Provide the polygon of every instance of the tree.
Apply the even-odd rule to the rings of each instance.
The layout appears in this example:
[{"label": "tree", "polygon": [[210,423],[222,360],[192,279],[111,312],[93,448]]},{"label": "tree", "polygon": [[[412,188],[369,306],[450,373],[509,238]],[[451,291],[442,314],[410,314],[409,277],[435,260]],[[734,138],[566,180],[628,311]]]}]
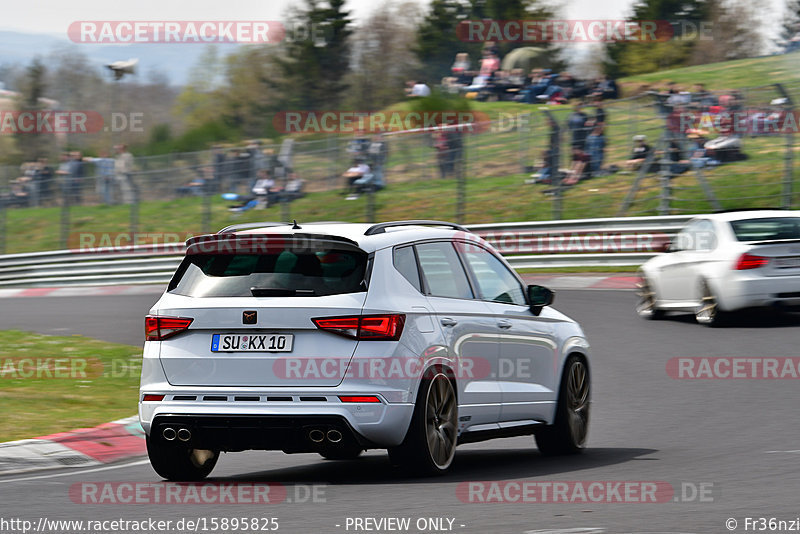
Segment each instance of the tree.
[{"label": "tree", "polygon": [[467,43],[460,40],[456,32],[457,24],[463,20],[468,20],[471,8],[467,2],[458,0],[432,0],[428,11],[418,29],[414,52],[422,65],[427,78],[438,80],[442,77],[448,75],[455,56],[458,52],[468,52],[474,59],[479,52],[481,44]]},{"label": "tree", "polygon": [[622,76],[650,72],[687,65],[693,49],[701,42],[698,35],[701,23],[709,19],[709,8],[707,0],[637,0],[627,21],[669,21],[672,25],[674,33],[672,39],[666,42],[640,41],[619,41],[607,45],[607,54],[606,73],[614,78]]},{"label": "tree", "polygon": [[339,105],[347,87],[345,80],[350,64],[350,44],[349,39],[352,33],[350,14],[344,10],[345,0],[329,0],[325,3],[321,3],[317,0],[306,0],[306,8],[294,13],[289,26],[297,28],[303,27],[312,29],[305,38],[289,39],[285,46],[285,58],[274,58],[281,76],[277,84],[281,98],[286,106],[301,110],[332,109]]},{"label": "tree", "polygon": [[346,103],[348,107],[364,111],[380,109],[403,98],[404,82],[417,74],[419,63],[412,49],[419,17],[418,7],[417,3],[409,2],[400,4],[386,2],[374,10],[370,16],[354,31],[352,42],[351,72],[348,77],[350,89]]},{"label": "tree", "polygon": [[729,0],[725,2],[721,0],[708,0],[709,21],[712,35],[701,40],[702,46],[694,47],[690,60],[690,64],[700,64],[752,57],[760,54],[764,49],[765,41],[761,31],[761,22],[760,11],[748,0]]},{"label": "tree", "polygon": [[[47,71],[42,61],[37,56],[27,68],[20,86],[20,93],[17,107],[20,112],[31,112],[36,113],[45,109],[44,100],[46,89],[46,79]],[[16,134],[17,145],[22,154],[24,161],[32,161],[47,155],[47,140],[45,136],[50,134],[35,132],[22,133]]]}]

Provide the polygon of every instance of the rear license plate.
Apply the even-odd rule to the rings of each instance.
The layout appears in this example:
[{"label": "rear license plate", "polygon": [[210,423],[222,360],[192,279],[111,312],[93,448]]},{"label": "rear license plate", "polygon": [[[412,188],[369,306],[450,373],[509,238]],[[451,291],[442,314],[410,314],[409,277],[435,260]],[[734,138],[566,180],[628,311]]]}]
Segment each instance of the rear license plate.
[{"label": "rear license plate", "polygon": [[293,343],[293,335],[289,334],[212,334],[211,352],[291,352]]},{"label": "rear license plate", "polygon": [[793,256],[795,257],[790,257],[776,258],[774,261],[774,265],[778,268],[791,268],[800,267],[800,256]]}]

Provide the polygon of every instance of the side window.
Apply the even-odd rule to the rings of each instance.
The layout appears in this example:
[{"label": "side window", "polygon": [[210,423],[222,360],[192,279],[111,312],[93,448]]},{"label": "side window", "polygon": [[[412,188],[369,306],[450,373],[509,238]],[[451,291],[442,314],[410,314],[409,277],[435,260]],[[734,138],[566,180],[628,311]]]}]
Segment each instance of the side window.
[{"label": "side window", "polygon": [[429,294],[433,296],[467,299],[472,299],[473,295],[466,274],[454,248],[450,243],[445,242],[424,243],[416,246],[420,266]]},{"label": "side window", "polygon": [[418,270],[415,254],[412,246],[406,246],[394,249],[393,262],[395,267],[417,290],[421,292],[420,276]]},{"label": "side window", "polygon": [[469,246],[463,252],[466,261],[473,273],[482,299],[492,301],[511,304],[526,305],[526,301],[523,288],[515,276],[503,263],[487,250],[481,247]]}]

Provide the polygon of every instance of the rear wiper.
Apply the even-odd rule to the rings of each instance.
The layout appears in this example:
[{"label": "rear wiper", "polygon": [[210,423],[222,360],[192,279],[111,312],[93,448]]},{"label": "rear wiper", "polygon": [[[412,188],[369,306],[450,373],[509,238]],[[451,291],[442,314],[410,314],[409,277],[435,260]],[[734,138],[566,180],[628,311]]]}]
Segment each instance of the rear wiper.
[{"label": "rear wiper", "polygon": [[312,289],[299,289],[277,288],[271,288],[251,287],[250,290],[252,295],[258,297],[264,297],[273,296],[277,297],[292,296],[314,296],[316,292]]}]

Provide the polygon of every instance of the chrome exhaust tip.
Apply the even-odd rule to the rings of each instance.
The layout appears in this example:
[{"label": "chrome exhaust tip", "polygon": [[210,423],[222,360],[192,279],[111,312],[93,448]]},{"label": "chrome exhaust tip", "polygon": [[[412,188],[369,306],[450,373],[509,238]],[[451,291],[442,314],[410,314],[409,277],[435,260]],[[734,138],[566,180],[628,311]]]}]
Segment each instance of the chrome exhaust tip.
[{"label": "chrome exhaust tip", "polygon": [[311,441],[315,443],[320,443],[324,440],[325,436],[324,431],[317,429],[309,431],[308,436]]},{"label": "chrome exhaust tip", "polygon": [[163,429],[162,433],[162,437],[166,440],[168,441],[172,441],[176,439],[177,435],[176,431],[172,428],[168,427]]},{"label": "chrome exhaust tip", "polygon": [[338,443],[341,442],[343,437],[340,431],[334,429],[327,431],[327,438],[330,442],[334,443]]},{"label": "chrome exhaust tip", "polygon": [[190,440],[191,438],[191,433],[188,429],[184,428],[182,428],[177,431],[177,436],[180,441],[186,442]]}]

